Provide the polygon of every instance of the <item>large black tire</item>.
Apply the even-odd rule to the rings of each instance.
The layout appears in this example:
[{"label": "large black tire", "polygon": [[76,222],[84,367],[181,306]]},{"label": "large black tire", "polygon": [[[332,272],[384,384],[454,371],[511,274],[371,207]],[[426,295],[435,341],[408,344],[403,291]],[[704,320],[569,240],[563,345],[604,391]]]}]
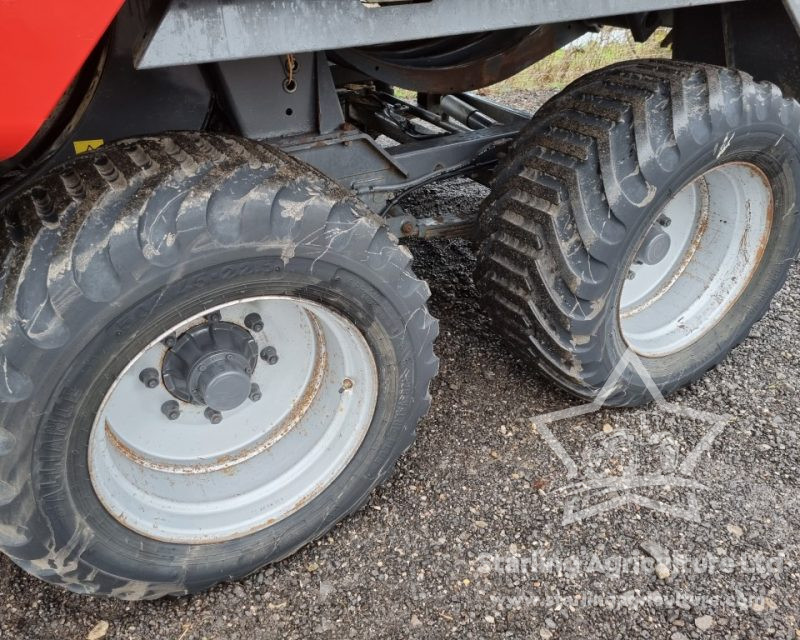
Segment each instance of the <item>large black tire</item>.
[{"label": "large black tire", "polygon": [[[620,291],[642,240],[670,198],[698,176],[725,162],[740,161],[753,164],[767,176],[775,203],[770,233],[757,270],[744,291],[714,328],[689,347],[668,356],[640,358],[662,393],[667,394],[701,376],[744,339],[782,285],[800,243],[800,220],[796,206],[800,179],[800,106],[769,83],[757,83],[749,76],[730,69],[662,60],[624,62],[587,75],[550,100],[526,127],[501,166],[480,215],[482,240],[476,277],[486,309],[502,333],[549,377],[580,398],[593,399],[604,386],[627,349],[619,319]],[[612,405],[639,405],[652,399],[649,391],[633,367],[628,367],[605,402]]]},{"label": "large black tire", "polygon": [[[240,578],[269,562],[284,558],[359,507],[413,441],[416,424],[430,406],[429,383],[439,366],[431,348],[439,327],[426,308],[430,288],[411,273],[411,256],[360,203],[313,170],[271,148],[244,140],[203,134],[178,134],[117,143],[67,165],[6,206],[0,331],[0,547],[16,564],[35,576],[77,592],[140,599],[195,592],[222,580]],[[377,405],[368,433],[344,471],[322,493],[283,520],[249,535],[224,542],[198,545],[161,542],[137,534],[109,515],[94,494],[87,469],[87,440],[95,412],[108,386],[128,359],[179,317],[188,317],[231,297],[271,294],[302,297],[338,310],[360,329],[375,357],[380,382]]]}]

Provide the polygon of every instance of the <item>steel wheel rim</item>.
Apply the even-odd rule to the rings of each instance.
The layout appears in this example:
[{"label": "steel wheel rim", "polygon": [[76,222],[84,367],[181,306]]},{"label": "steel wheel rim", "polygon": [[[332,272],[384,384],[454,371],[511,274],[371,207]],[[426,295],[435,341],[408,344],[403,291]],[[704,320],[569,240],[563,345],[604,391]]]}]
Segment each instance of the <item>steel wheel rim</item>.
[{"label": "steel wheel rim", "polygon": [[[378,384],[375,359],[363,335],[351,321],[330,308],[306,300],[285,296],[264,296],[239,300],[211,308],[172,327],[137,354],[111,385],[93,423],[88,452],[89,471],[94,491],[108,512],[124,526],[152,539],[186,544],[211,543],[240,537],[282,521],[318,495],[336,479],[352,459],[369,429],[377,402]],[[148,367],[160,370],[168,350],[164,338],[186,334],[188,329],[201,325],[216,311],[220,321],[244,328],[244,317],[258,312],[265,328],[251,332],[261,353],[268,346],[276,347],[278,359],[273,365],[259,358],[250,378],[259,386],[263,397],[256,401],[249,399],[230,411],[222,411],[222,422],[212,425],[205,413],[207,407],[180,401],[180,417],[171,421],[162,411],[163,403],[176,400],[161,380],[156,388],[148,388],[138,377]]]},{"label": "steel wheel rim", "polygon": [[757,166],[743,162],[731,162],[713,168],[684,187],[663,208],[654,225],[660,225],[671,240],[667,257],[654,265],[632,263],[621,292],[619,320],[622,334],[629,347],[641,355],[655,358],[674,354],[690,346],[718,324],[746,288],[756,272],[769,237],[773,212],[773,194],[768,178]]}]

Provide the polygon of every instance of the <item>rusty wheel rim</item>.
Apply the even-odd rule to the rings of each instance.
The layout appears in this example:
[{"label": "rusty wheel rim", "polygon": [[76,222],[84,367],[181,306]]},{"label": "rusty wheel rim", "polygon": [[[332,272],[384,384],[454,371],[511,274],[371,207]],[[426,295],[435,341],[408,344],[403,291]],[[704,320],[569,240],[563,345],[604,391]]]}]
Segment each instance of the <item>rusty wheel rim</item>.
[{"label": "rusty wheel rim", "polygon": [[[338,312],[314,302],[285,296],[267,296],[239,300],[211,308],[178,324],[154,340],[129,363],[108,390],[93,425],[89,445],[89,470],[95,493],[110,514],[126,527],[152,539],[180,543],[211,543],[241,537],[281,521],[315,498],[339,476],[361,445],[371,423],[377,401],[378,383],[374,357],[363,335],[353,323]],[[162,367],[180,337],[211,321],[247,330],[257,345],[258,362],[241,360],[255,392],[233,409],[217,412],[201,400],[178,397],[165,382]],[[147,372],[158,371],[157,382],[147,376]],[[213,351],[208,358],[226,361]],[[250,320],[257,315],[260,325]]]},{"label": "rusty wheel rim", "polygon": [[695,179],[675,195],[663,209],[641,242],[645,243],[656,234],[666,234],[668,247],[662,258],[653,264],[644,263],[641,247],[628,268],[627,278],[621,290],[619,320],[624,339],[631,348],[641,355],[654,358],[675,354],[689,347],[721,322],[755,275],[768,240],[772,223],[773,201],[772,188],[766,175],[755,165],[743,162],[732,162],[717,166]]}]

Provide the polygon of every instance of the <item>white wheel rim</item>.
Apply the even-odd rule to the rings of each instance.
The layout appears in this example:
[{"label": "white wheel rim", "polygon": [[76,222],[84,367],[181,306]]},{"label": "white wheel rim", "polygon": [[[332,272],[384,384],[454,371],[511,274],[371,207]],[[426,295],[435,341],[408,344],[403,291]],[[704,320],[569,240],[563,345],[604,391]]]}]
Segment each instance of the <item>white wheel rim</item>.
[{"label": "white wheel rim", "polygon": [[731,162],[711,169],[678,192],[662,210],[659,219],[672,222],[662,230],[670,236],[670,248],[665,258],[653,265],[633,263],[620,295],[620,323],[624,339],[633,350],[646,357],[662,357],[685,349],[718,324],[745,289],[757,270],[770,233],[773,211],[772,189],[766,175],[754,165],[742,162]]},{"label": "white wheel rim", "polygon": [[[347,318],[317,303],[285,296],[267,296],[236,301],[210,309],[171,328],[139,353],[120,374],[107,392],[93,425],[89,443],[89,470],[95,493],[111,515],[128,528],[156,540],[181,543],[209,543],[241,537],[283,520],[330,486],[356,454],[372,421],[379,391],[374,357],[361,332]],[[180,417],[171,421],[160,411],[163,403],[174,399],[161,380],[156,388],[147,388],[139,379],[140,370],[152,367],[160,371],[167,349],[162,341],[166,336],[183,334],[187,329],[205,322],[205,315],[217,311],[223,320],[244,327],[243,318],[257,312],[265,323],[262,331],[251,333],[260,349],[275,345],[279,360],[272,366],[260,358],[250,379],[261,388],[262,397],[257,403],[248,399],[232,410],[223,412],[222,423],[210,424],[202,406],[180,401]]]}]

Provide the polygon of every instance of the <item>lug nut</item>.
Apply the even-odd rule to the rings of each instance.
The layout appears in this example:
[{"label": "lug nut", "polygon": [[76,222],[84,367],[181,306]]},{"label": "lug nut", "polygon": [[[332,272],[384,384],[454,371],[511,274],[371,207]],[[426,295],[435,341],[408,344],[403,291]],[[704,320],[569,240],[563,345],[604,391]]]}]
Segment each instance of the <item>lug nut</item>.
[{"label": "lug nut", "polygon": [[270,365],[273,365],[277,363],[279,358],[278,357],[276,349],[272,346],[266,346],[260,353],[260,357],[264,360]]},{"label": "lug nut", "polygon": [[669,217],[663,215],[659,217],[658,222],[662,227],[666,227],[670,226],[672,221]]},{"label": "lug nut", "polygon": [[244,323],[246,327],[250,330],[255,332],[259,332],[263,330],[264,326],[261,316],[257,313],[249,313],[244,319]]},{"label": "lug nut", "polygon": [[206,316],[206,320],[209,322],[217,322],[221,321],[221,313],[218,311],[216,311],[211,313]]},{"label": "lug nut", "polygon": [[158,386],[160,376],[159,371],[154,368],[146,368],[140,372],[139,377],[140,380],[147,388],[152,389]]},{"label": "lug nut", "polygon": [[213,424],[219,424],[222,420],[222,414],[211,407],[207,407],[204,412],[204,416]]},{"label": "lug nut", "polygon": [[174,420],[178,419],[180,415],[180,411],[178,402],[174,400],[170,400],[163,403],[161,407],[162,413],[170,420]]},{"label": "lug nut", "polygon": [[250,390],[249,399],[254,402],[258,402],[262,397],[262,393],[261,393],[259,385],[252,382]]},{"label": "lug nut", "polygon": [[169,335],[164,338],[162,342],[167,348],[171,348],[175,346],[176,342],[176,339],[174,335]]}]

